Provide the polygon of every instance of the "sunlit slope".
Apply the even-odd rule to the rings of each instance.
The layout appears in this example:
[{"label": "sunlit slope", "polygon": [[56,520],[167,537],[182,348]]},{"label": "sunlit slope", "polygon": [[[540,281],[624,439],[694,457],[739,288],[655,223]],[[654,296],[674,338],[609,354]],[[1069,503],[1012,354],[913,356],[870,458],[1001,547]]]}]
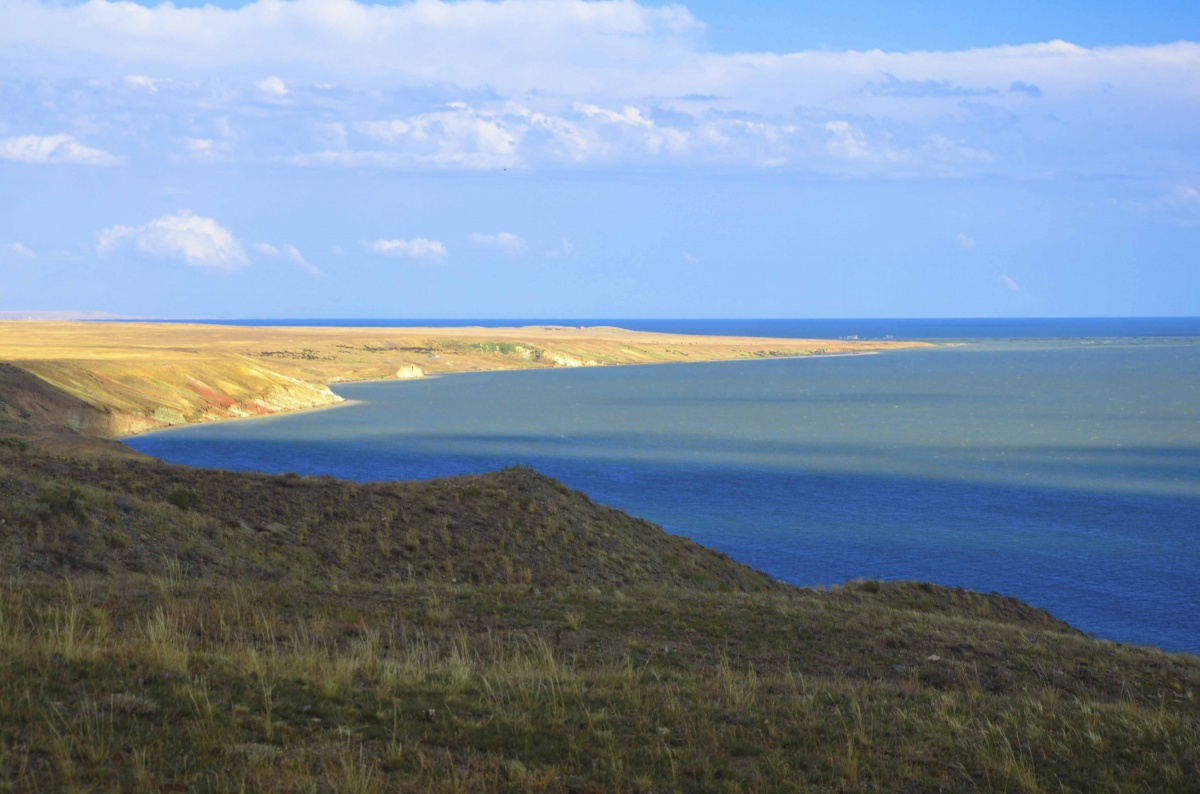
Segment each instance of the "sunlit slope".
[{"label": "sunlit slope", "polygon": [[68,396],[51,396],[13,373],[0,380],[0,411],[11,419],[26,419],[101,435],[122,435],[170,425],[266,414],[339,403],[326,384],[349,381],[421,376],[425,374],[507,369],[592,366],[867,352],[916,346],[920,343],[689,336],[635,332],[612,328],[525,327],[521,328],[271,328],[176,324],[59,322],[0,322],[0,361],[12,364]]}]

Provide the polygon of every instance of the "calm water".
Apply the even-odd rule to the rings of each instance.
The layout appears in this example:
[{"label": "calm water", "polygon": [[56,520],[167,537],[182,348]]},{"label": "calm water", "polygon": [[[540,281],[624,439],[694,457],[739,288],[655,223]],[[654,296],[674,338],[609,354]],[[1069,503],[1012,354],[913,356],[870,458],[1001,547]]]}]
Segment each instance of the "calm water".
[{"label": "calm water", "polygon": [[987,341],[934,350],[851,357],[453,375],[416,381],[341,385],[336,391],[357,403],[316,412],[164,431],[129,440],[140,451],[182,463],[273,472],[328,473],[361,480],[425,478],[527,464],[611,503],[794,583],[833,583],[855,578],[916,579],[1016,595],[1102,637],[1200,653],[1200,338],[1119,339],[1111,327],[1092,340]]}]

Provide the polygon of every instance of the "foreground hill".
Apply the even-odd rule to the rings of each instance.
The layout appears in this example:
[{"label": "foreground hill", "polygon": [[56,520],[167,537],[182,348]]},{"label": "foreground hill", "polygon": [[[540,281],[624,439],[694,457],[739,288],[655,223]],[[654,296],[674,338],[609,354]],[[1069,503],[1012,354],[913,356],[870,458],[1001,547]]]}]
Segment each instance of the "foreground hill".
[{"label": "foreground hill", "polygon": [[912,583],[859,582],[831,590],[792,588],[524,469],[433,482],[357,484],[325,478],[273,477],[181,468],[139,458],[118,445],[75,437],[49,445],[45,431],[24,422],[0,428],[0,790],[361,791],[884,791],[1193,790],[1200,759],[1200,659],[1096,641],[1016,599]]},{"label": "foreground hill", "polygon": [[0,572],[54,574],[95,573],[113,576],[174,570],[181,575],[259,581],[474,584],[549,587],[623,587],[636,584],[746,591],[777,589],[783,587],[758,571],[622,512],[592,503],[585,495],[523,467],[497,473],[420,482],[353,483],[328,477],[272,476],[173,466],[148,459],[48,457],[18,442],[5,445],[9,460],[0,459],[6,513],[12,520],[0,544]]}]

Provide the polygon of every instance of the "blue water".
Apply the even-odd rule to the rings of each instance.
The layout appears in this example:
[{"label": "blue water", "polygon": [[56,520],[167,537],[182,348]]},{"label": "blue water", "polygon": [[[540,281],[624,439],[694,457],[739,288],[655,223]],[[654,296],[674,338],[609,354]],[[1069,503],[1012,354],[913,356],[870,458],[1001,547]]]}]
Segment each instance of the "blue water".
[{"label": "blue water", "polygon": [[[1092,337],[1068,339],[1005,330],[1004,337],[937,349],[866,356],[452,375],[415,381],[339,385],[336,390],[354,403],[323,411],[170,430],[129,439],[130,446],[158,457],[188,464],[275,472],[328,473],[360,480],[426,478],[527,464],[589,493],[593,498],[641,515],[785,580],[802,584],[834,583],[860,577],[923,580],[1018,596],[1100,637],[1200,653],[1200,340],[1189,334],[1156,339],[1114,334],[1111,325]],[[959,324],[938,338],[956,338]]]}]

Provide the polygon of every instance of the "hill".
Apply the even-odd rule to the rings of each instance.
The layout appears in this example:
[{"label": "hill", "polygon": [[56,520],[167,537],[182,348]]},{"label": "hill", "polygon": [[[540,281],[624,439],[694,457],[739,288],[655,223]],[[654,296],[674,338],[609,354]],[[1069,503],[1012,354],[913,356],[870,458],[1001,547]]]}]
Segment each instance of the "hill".
[{"label": "hill", "polygon": [[829,591],[790,587],[525,469],[430,482],[358,484],[326,478],[280,477],[183,468],[127,455],[110,442],[95,442],[86,456],[53,451],[9,423],[0,456],[0,790],[527,791],[1058,790],[1188,790],[1200,759],[1200,659],[1097,641],[1015,599],[915,583],[856,582]]}]

